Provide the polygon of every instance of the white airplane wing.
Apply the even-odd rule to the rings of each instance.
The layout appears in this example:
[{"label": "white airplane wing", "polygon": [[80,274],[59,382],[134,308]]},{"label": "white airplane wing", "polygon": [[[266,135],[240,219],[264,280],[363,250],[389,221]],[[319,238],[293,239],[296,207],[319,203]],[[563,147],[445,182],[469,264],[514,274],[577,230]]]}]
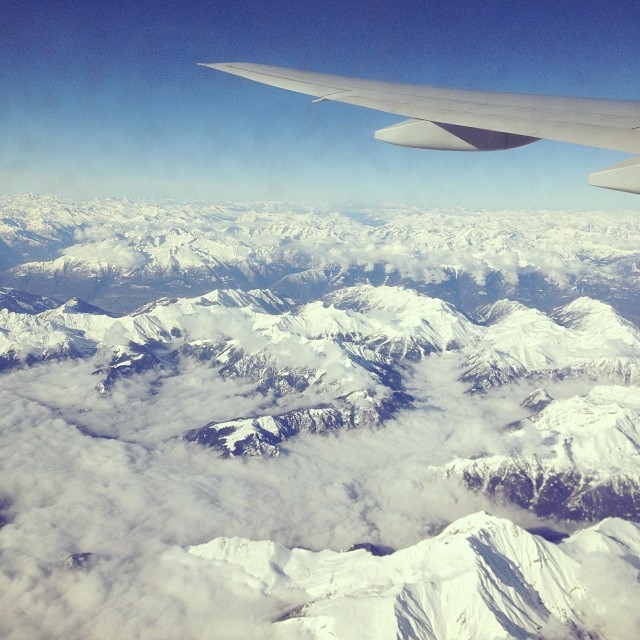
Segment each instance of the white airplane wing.
[{"label": "white airplane wing", "polygon": [[[351,104],[396,114],[409,119],[375,132],[376,138],[389,143],[418,148],[465,151],[483,151],[513,148],[534,142],[542,138],[640,154],[640,101],[630,101],[561,97],[454,89],[404,84],[338,76],[249,63],[232,62],[201,65],[269,85],[313,96],[319,101],[329,100]],[[596,186],[640,194],[640,158],[633,158],[589,175],[589,183]]]}]

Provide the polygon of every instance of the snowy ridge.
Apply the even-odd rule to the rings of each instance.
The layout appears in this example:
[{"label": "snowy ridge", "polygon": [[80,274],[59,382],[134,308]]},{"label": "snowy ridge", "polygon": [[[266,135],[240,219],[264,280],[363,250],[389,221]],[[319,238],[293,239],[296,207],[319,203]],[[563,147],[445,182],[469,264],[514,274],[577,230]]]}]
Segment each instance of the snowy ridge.
[{"label": "snowy ridge", "polygon": [[[316,638],[409,637],[430,640],[524,637],[599,637],[603,622],[591,613],[601,608],[600,596],[583,574],[593,555],[605,556],[610,563],[627,563],[640,553],[640,528],[614,519],[580,533],[557,546],[525,531],[508,521],[479,512],[455,522],[438,536],[384,557],[376,557],[363,550],[342,552],[289,549],[273,542],[258,542],[237,538],[220,538],[188,550],[205,562],[240,568],[246,577],[269,596],[298,602],[275,623],[280,638],[293,638],[305,632]],[[637,592],[638,585],[624,585]]]},{"label": "snowy ridge", "polygon": [[295,314],[288,314],[281,319],[276,326],[278,330],[311,338],[328,337],[365,346],[372,350],[401,359],[405,357],[418,358],[433,351],[442,351],[475,342],[478,338],[477,327],[448,303],[399,287],[362,285],[343,289],[328,296],[325,300],[305,305]]},{"label": "snowy ridge", "polygon": [[0,353],[11,351],[19,358],[21,352],[36,353],[39,344],[50,352],[79,335],[101,347],[110,348],[130,342],[167,341],[174,334],[187,334],[187,340],[204,340],[223,334],[215,315],[225,308],[252,322],[255,332],[276,343],[292,336],[304,341],[326,341],[355,344],[392,359],[419,358],[433,351],[459,350],[469,358],[461,378],[484,388],[531,374],[557,371],[566,377],[573,369],[582,372],[592,367],[596,373],[610,370],[611,375],[634,376],[640,355],[640,332],[605,304],[583,298],[557,311],[556,317],[571,321],[566,327],[539,311],[508,301],[499,302],[489,309],[486,317],[493,321],[485,327],[477,325],[446,302],[399,287],[361,285],[344,289],[325,298],[299,307],[269,291],[216,290],[194,298],[163,299],[147,305],[128,316],[111,318],[98,308],[76,299],[57,308],[29,315],[2,310],[4,331]]},{"label": "snowy ridge", "polygon": [[46,310],[58,307],[60,302],[52,299],[9,288],[0,288],[0,309],[5,309],[13,313],[39,313]]},{"label": "snowy ridge", "polygon": [[557,310],[553,317],[511,301],[501,301],[489,308],[484,317],[489,323],[484,333],[480,350],[469,357],[462,379],[472,383],[476,389],[481,390],[534,374],[566,376],[573,375],[589,375],[595,378],[609,374],[614,381],[620,375],[625,380],[639,378],[640,346],[640,333],[636,327],[622,318],[610,307],[602,302],[582,298]]},{"label": "snowy ridge", "polygon": [[184,435],[186,441],[198,443],[219,450],[224,456],[253,455],[278,455],[280,451],[278,445],[285,440],[302,432],[309,433],[322,433],[330,430],[347,429],[365,427],[370,428],[378,427],[400,409],[410,407],[412,398],[406,394],[398,392],[391,394],[375,394],[370,391],[357,391],[319,406],[300,409],[277,415],[212,423],[201,428],[191,430]]},{"label": "snowy ridge", "polygon": [[557,311],[557,315],[572,321],[562,325],[546,314],[513,301],[502,301],[486,309],[485,324],[476,324],[448,303],[402,287],[357,285],[330,294],[320,300],[299,305],[268,290],[219,289],[193,298],[163,298],[117,318],[77,298],[35,314],[0,310],[0,358],[4,366],[49,359],[97,357],[98,389],[107,393],[118,380],[150,370],[172,376],[180,358],[194,358],[219,368],[220,375],[257,381],[257,390],[279,402],[262,415],[237,415],[231,423],[195,425],[186,437],[218,449],[225,455],[277,453],[277,444],[301,431],[320,432],[330,429],[363,425],[376,426],[412,403],[405,391],[405,381],[411,377],[411,364],[438,352],[458,352],[465,357],[459,377],[472,391],[481,391],[534,376],[560,379],[582,377],[634,384],[640,381],[640,340],[637,329],[606,305],[583,299]]},{"label": "snowy ridge", "polygon": [[511,456],[488,456],[473,460],[458,460],[447,466],[447,472],[461,477],[470,488],[499,496],[544,516],[552,515],[573,520],[594,520],[612,515],[640,520],[640,391],[638,387],[596,386],[586,395],[552,400],[507,435],[514,449]]},{"label": "snowy ridge", "polygon": [[601,301],[586,297],[582,297],[557,310],[554,314],[556,321],[568,327],[586,332],[606,329],[608,338],[635,346],[638,342],[638,332],[633,324],[617,315],[611,306]]}]

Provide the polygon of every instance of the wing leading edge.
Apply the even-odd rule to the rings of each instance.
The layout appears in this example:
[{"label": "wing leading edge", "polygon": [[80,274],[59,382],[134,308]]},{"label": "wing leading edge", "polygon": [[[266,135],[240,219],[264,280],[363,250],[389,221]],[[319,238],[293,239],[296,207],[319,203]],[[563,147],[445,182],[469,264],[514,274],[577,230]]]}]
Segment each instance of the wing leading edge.
[{"label": "wing leading edge", "polygon": [[[386,142],[410,147],[464,151],[482,151],[508,149],[532,143],[542,138],[640,154],[640,102],[547,96],[454,89],[385,82],[303,71],[257,64],[233,62],[200,65],[265,84],[316,97],[315,102],[329,100],[365,107],[403,116],[409,119],[376,132],[376,138]],[[632,159],[593,174],[588,178],[591,185],[640,194],[640,159]]]}]

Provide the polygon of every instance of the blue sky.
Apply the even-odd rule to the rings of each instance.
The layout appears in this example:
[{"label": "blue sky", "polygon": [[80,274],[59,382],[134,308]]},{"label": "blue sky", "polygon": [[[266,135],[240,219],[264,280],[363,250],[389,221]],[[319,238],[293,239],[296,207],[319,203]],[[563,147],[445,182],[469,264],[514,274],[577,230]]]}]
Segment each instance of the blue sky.
[{"label": "blue sky", "polygon": [[546,141],[515,150],[490,154],[458,154],[399,148],[373,140],[373,131],[398,121],[398,117],[351,106],[327,103],[312,104],[310,99],[195,66],[195,62],[250,61],[332,73],[437,85],[563,95],[640,99],[638,74],[640,18],[637,2],[491,2],[289,2],[120,2],[19,2],[5,7],[0,33],[3,72],[0,76],[0,193],[35,191],[80,197],[111,196],[188,199],[267,199],[329,202],[356,205],[388,202],[435,206],[502,207],[638,208],[638,197],[587,187],[587,174],[626,158],[626,154]]}]

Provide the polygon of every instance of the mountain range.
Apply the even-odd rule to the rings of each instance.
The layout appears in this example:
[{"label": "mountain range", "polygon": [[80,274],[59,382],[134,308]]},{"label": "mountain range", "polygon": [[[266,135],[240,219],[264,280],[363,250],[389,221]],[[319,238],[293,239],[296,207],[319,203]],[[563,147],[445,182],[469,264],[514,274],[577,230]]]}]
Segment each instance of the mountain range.
[{"label": "mountain range", "polygon": [[[164,469],[184,491],[185,523],[172,537],[163,532],[171,509],[157,484],[147,504],[138,499],[136,509],[158,549],[167,543],[200,560],[194,574],[213,572],[264,598],[266,633],[277,637],[530,638],[628,638],[634,609],[600,592],[616,568],[626,594],[637,594],[640,508],[640,224],[632,213],[426,211],[393,206],[356,212],[278,203],[156,203],[109,199],[82,202],[32,195],[0,197],[0,379],[9,404],[2,431],[7,470],[19,444],[33,483],[17,470],[0,490],[0,535],[27,556],[47,504],[64,504],[46,489],[54,475],[85,457],[90,478],[110,463],[103,447],[116,447],[132,476],[142,478],[149,468]],[[319,481],[327,449],[335,460],[336,504],[349,505],[363,534],[352,551],[307,542],[302,532],[329,526],[332,514],[309,515],[303,526],[295,516],[312,494],[293,490]],[[129,555],[97,531],[88,536],[64,526],[58,548],[74,581],[95,574],[101,562],[142,562],[139,550]],[[260,523],[280,510],[278,502],[252,509],[227,491],[211,499],[228,515],[209,526],[197,516],[224,482],[239,482],[251,497],[270,488],[286,497],[289,510],[266,531]],[[375,468],[400,465],[389,490],[405,512],[386,516],[380,504],[388,489],[349,474],[359,455],[375,455]],[[43,462],[48,448],[30,435],[37,424],[47,424],[61,462]],[[456,505],[450,518],[428,513],[440,492]],[[383,532],[400,531],[409,515],[427,523],[409,539]],[[231,515],[242,512],[249,525],[239,536]],[[269,475],[282,468],[285,486]],[[112,478],[89,483],[93,492]],[[31,570],[51,575],[47,563]],[[416,453],[419,465],[401,465]],[[305,467],[293,478],[289,464]],[[81,451],[101,451],[95,461]],[[212,465],[211,478],[199,465]]]}]

